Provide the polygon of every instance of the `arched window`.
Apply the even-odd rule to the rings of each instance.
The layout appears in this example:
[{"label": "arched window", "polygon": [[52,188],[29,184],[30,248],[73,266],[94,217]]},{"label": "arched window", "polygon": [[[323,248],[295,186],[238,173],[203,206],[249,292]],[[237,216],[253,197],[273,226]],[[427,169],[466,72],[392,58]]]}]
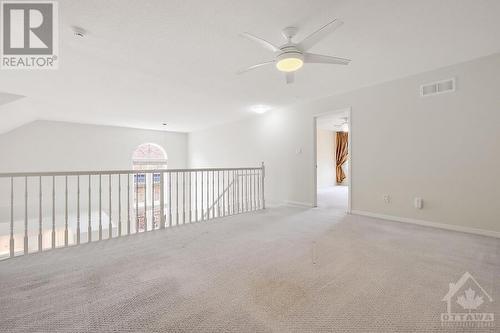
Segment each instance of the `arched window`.
[{"label": "arched window", "polygon": [[[152,174],[136,174],[134,177],[134,184],[135,202],[138,207],[137,215],[139,231],[144,231],[146,226],[146,219],[151,217],[153,200],[154,202],[154,222],[155,228],[159,226],[160,220],[160,173]],[[159,145],[152,143],[145,143],[136,148],[132,156],[132,160],[133,170],[159,170],[167,168],[167,155],[164,149]],[[151,190],[154,185],[154,198]],[[151,222],[148,227],[151,228]]]},{"label": "arched window", "polygon": [[159,145],[152,143],[145,143],[136,148],[132,156],[133,170],[143,170],[166,169],[167,167],[167,155],[164,149]]}]

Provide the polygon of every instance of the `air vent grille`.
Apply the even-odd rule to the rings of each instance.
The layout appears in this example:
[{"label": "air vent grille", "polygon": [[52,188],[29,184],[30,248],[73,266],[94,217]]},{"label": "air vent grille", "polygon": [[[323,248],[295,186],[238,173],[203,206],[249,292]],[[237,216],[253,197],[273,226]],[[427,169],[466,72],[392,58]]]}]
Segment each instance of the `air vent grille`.
[{"label": "air vent grille", "polygon": [[449,79],[435,82],[422,85],[420,89],[421,96],[424,97],[440,94],[452,92],[456,91],[455,90],[456,83],[455,82],[455,78],[451,78],[453,79]]}]

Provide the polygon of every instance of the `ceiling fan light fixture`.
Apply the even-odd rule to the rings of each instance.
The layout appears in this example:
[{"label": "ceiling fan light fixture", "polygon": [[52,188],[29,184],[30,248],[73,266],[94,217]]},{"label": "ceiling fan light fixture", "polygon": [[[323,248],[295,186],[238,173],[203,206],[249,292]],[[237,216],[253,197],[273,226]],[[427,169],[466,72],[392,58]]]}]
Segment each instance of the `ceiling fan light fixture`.
[{"label": "ceiling fan light fixture", "polygon": [[296,71],[302,67],[304,63],[303,56],[301,53],[297,52],[288,52],[290,53],[285,53],[279,56],[276,63],[276,67],[279,71],[286,72],[292,72]]}]

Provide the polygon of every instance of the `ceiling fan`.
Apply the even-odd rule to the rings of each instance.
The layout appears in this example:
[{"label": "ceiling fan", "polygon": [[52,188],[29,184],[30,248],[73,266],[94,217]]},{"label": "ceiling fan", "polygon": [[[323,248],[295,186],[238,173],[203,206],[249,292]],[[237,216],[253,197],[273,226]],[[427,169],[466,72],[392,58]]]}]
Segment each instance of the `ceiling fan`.
[{"label": "ceiling fan", "polygon": [[341,128],[342,131],[347,132],[348,132],[349,126],[348,117],[341,117],[342,122],[338,124],[334,124],[335,127],[340,128]]},{"label": "ceiling fan", "polygon": [[286,43],[279,47],[261,38],[248,33],[242,33],[240,35],[259,44],[270,51],[274,52],[274,60],[272,60],[253,65],[238,72],[238,75],[254,69],[269,65],[275,65],[278,70],[286,73],[286,82],[289,84],[294,82],[294,72],[300,69],[306,63],[332,64],[341,65],[348,65],[351,60],[349,59],[311,53],[306,52],[328,35],[333,32],[344,23],[337,19],[335,19],[311,34],[299,43],[292,42],[292,39],[296,34],[298,30],[296,27],[288,27],[283,30],[282,34],[287,41]]}]

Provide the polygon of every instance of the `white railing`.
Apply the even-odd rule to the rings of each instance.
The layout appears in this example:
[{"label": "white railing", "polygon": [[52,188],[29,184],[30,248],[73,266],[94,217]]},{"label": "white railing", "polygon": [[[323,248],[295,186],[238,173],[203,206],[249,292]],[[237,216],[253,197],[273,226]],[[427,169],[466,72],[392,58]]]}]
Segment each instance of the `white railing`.
[{"label": "white railing", "polygon": [[264,187],[265,168],[263,162],[261,167],[243,168],[179,169],[64,172],[20,173],[8,173],[0,174],[0,259],[58,248],[65,247],[182,225],[232,215],[253,211],[265,208]]}]

